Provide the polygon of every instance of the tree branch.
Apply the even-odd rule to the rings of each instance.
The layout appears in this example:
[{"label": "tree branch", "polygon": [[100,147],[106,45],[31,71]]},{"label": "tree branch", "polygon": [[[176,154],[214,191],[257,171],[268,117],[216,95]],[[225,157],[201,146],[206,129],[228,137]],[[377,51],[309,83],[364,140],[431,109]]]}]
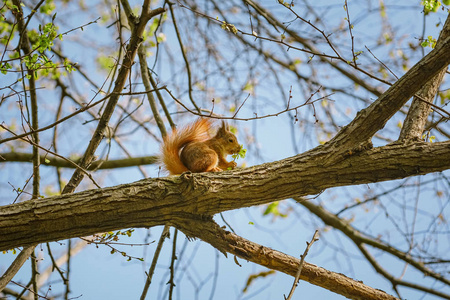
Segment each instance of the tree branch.
[{"label": "tree branch", "polygon": [[[121,168],[138,166],[145,165],[154,164],[158,161],[158,156],[147,156],[130,158],[111,160],[106,161],[102,160],[95,161],[91,163],[87,170],[109,169],[114,169]],[[73,163],[64,159],[53,156],[47,155],[41,155],[41,165],[58,167],[67,168],[75,168],[77,167],[72,163],[78,164],[79,159],[74,160]],[[0,153],[0,163],[15,162],[31,162],[32,158],[32,154],[28,153],[14,152],[8,152],[6,153]]]},{"label": "tree branch", "polygon": [[450,37],[448,37],[427,55],[417,63],[403,76],[384,93],[373,103],[368,107],[360,111],[352,122],[343,128],[328,144],[335,148],[334,153],[353,150],[362,145],[369,142],[372,137],[378,130],[382,129],[388,120],[427,82],[444,68],[450,64]]},{"label": "tree branch", "polygon": [[343,156],[341,161],[330,164],[325,159],[331,154],[321,147],[293,157],[248,168],[216,173],[186,173],[182,175],[163,178],[147,179],[114,187],[85,191],[74,194],[27,201],[0,207],[0,251],[26,245],[89,235],[100,232],[132,227],[150,227],[158,225],[171,225],[173,218],[197,218],[201,216],[210,216],[224,211],[268,203],[278,200],[316,194],[330,187],[364,184],[402,178],[450,169],[450,142],[436,143],[394,144],[351,155]]},{"label": "tree branch", "polygon": [[421,262],[415,260],[407,252],[399,250],[388,244],[382,241],[376,240],[378,239],[368,237],[340,218],[328,211],[324,208],[309,201],[300,201],[296,199],[298,203],[307,209],[322,220],[325,224],[334,228],[342,232],[357,245],[361,245],[365,244],[394,256],[412,266],[427,276],[431,277],[445,284],[450,286],[450,280],[428,268]]},{"label": "tree branch", "polygon": [[[34,294],[34,298],[37,299],[37,294],[38,289],[36,283],[36,263],[34,259],[34,244],[29,247],[24,249],[18,257],[14,261],[5,273],[0,280],[0,290],[2,290],[18,271],[25,261],[31,254],[32,257],[32,278]],[[35,131],[32,135],[33,143],[33,152],[32,156],[33,166],[33,188],[32,199],[38,199],[40,195],[40,169],[39,140],[39,133]],[[35,70],[27,69],[31,106],[31,110],[32,114],[31,119],[31,129],[35,130],[39,128],[38,107],[37,102]],[[18,11],[16,15],[20,38],[19,41],[19,47],[24,51],[25,55],[31,54],[30,40],[26,28],[23,17],[23,12],[20,0],[14,0],[13,2],[17,7]],[[23,82],[25,92],[26,90],[25,83]],[[27,96],[25,93],[25,99]]]},{"label": "tree branch", "polygon": [[5,288],[8,283],[12,280],[15,275],[20,269],[25,262],[30,256],[33,252],[35,248],[35,245],[32,245],[32,246],[24,248],[5,272],[0,279],[0,292]]},{"label": "tree branch", "polygon": [[[117,77],[112,94],[104,110],[101,118],[85,152],[84,156],[80,162],[80,166],[84,168],[88,167],[92,161],[96,150],[104,136],[107,125],[113,113],[120,96],[119,95],[123,89],[125,83],[134,61],[138,48],[142,41],[142,36],[147,23],[152,17],[164,12],[164,8],[158,8],[154,10],[148,10],[148,0],[145,0],[143,6],[143,10],[138,22],[133,28],[129,43],[126,49],[126,53]],[[70,193],[74,191],[83,178],[83,173],[78,169],[77,169],[68,183],[65,187],[63,193]]]},{"label": "tree branch", "polygon": [[[176,226],[182,230],[185,234],[198,237],[223,253],[228,252],[241,258],[271,269],[279,271],[289,275],[295,277],[299,269],[300,260],[296,258],[275,250],[268,248],[245,239],[233,233],[227,231],[223,229],[212,220],[180,220],[181,223],[176,223]],[[342,295],[351,299],[362,300],[398,299],[380,290],[375,289],[362,283],[361,281],[357,281],[338,273],[332,272],[325,269],[306,262],[303,265],[300,279]]]},{"label": "tree branch", "polygon": [[285,297],[286,300],[288,300],[292,299],[293,294],[295,290],[298,285],[298,282],[300,278],[303,265],[305,261],[304,260],[310,249],[313,243],[318,240],[318,230],[316,230],[310,242],[306,242],[307,246],[303,253],[300,257],[299,267],[295,276],[295,279],[293,285],[287,298]]},{"label": "tree branch", "polygon": [[[414,97],[401,131],[399,138],[399,140],[414,140],[416,141],[421,139],[425,124],[431,108],[431,104],[445,75],[447,69],[446,67],[441,70],[431,79],[424,84]],[[440,45],[443,40],[447,39],[450,35],[450,15],[449,15],[439,36],[436,45]]]}]

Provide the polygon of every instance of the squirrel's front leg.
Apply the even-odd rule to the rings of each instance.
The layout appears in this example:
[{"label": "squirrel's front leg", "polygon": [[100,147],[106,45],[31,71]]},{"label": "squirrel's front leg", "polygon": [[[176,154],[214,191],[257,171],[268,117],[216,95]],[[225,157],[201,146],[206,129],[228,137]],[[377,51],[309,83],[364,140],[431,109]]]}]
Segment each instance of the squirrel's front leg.
[{"label": "squirrel's front leg", "polygon": [[222,157],[220,157],[218,167],[222,169],[223,170],[228,170],[229,168],[234,169],[237,165],[237,163],[233,161],[229,162],[224,158]]}]

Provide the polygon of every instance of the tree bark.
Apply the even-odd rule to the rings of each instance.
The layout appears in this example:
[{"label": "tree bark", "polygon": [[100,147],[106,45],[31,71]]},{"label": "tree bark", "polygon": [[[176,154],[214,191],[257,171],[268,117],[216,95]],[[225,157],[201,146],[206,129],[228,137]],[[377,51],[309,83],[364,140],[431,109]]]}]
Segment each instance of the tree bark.
[{"label": "tree bark", "polygon": [[[263,204],[283,199],[316,194],[331,187],[365,184],[397,179],[450,169],[450,141],[431,144],[420,142],[404,144],[396,143],[372,149],[368,146],[372,137],[419,89],[424,83],[430,80],[450,63],[450,38],[446,38],[371,105],[362,111],[328,143],[307,152],[275,162],[238,170],[216,173],[184,174],[165,178],[145,179],[134,183],[108,188],[92,190],[43,199],[34,199],[20,203],[0,207],[0,251],[23,246],[32,246],[39,243],[64,239],[132,227],[150,227],[160,225],[171,225],[191,236],[200,238],[223,252],[228,252],[276,270],[295,275],[299,262],[284,254],[253,243],[223,230],[211,220],[212,216],[224,211]],[[353,280],[308,264],[302,279],[354,299],[393,299],[390,295],[375,290],[365,291],[368,287]],[[108,105],[107,116],[99,125],[81,164],[86,167],[90,162],[94,151],[103,136],[103,130],[117,99],[111,99]],[[127,63],[123,64],[123,75],[128,72],[140,40],[137,36],[132,49],[128,49]],[[72,192],[83,177],[75,175],[64,191]],[[116,86],[122,86],[123,76],[119,76]]]},{"label": "tree bark", "polygon": [[[431,109],[431,105],[448,67],[445,67],[429,81],[424,84],[414,97],[401,131],[399,139],[403,141],[414,140],[416,141],[421,139],[427,119]],[[441,31],[437,42],[437,46],[450,36],[450,16],[449,16]]]},{"label": "tree bark", "polygon": [[[179,220],[184,223],[178,226],[184,228],[184,233],[188,235],[199,236],[204,241],[210,244],[215,248],[223,252],[228,252],[241,258],[271,269],[276,270],[295,277],[299,267],[300,259],[290,256],[286,254],[263,246],[243,238],[221,228],[215,222],[208,220],[194,220],[186,222],[186,220]],[[300,279],[321,287],[351,299],[364,300],[379,300],[388,299],[392,300],[397,298],[382,291],[366,285],[360,281],[357,281],[339,273],[333,272],[304,261]]]},{"label": "tree bark", "polygon": [[233,171],[214,173],[185,174],[163,178],[147,179],[114,187],[84,191],[79,193],[26,201],[21,203],[0,207],[0,250],[6,250],[21,246],[82,236],[90,235],[95,233],[133,227],[149,227],[168,224],[172,225],[174,219],[199,219],[229,210],[258,205],[293,197],[316,194],[331,187],[371,183],[402,178],[450,169],[450,142],[428,144],[419,142],[412,144],[394,144],[344,156],[337,162],[330,163],[325,159],[331,155],[321,147],[296,156],[279,161]]},{"label": "tree bark", "polygon": [[[376,132],[383,128],[387,121],[426,83],[430,80],[443,69],[448,67],[450,63],[450,37],[448,37],[433,50],[416,64],[373,103],[368,107],[359,111],[357,115],[352,122],[343,128],[329,143],[338,152],[358,149],[367,144]],[[448,24],[450,28],[450,21]]]}]

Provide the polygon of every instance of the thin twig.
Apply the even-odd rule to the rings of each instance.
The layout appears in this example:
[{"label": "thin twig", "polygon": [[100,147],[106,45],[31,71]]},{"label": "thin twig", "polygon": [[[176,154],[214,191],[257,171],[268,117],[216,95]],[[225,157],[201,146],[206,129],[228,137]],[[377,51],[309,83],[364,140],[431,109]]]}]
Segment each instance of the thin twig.
[{"label": "thin twig", "polygon": [[351,50],[353,58],[352,61],[355,67],[357,67],[357,62],[356,64],[357,56],[355,53],[354,44],[354,38],[352,30],[353,26],[351,23],[347,0],[345,0],[344,3],[344,8],[346,12],[347,16],[346,19],[348,24],[349,32],[351,39]]},{"label": "thin twig", "polygon": [[[40,149],[55,156],[60,158],[65,161],[69,163],[77,170],[79,170],[88,176],[95,185],[99,188],[101,188],[95,181],[91,174],[84,168],[82,167],[78,164],[69,159],[65,158],[65,157],[58,154],[37,144],[30,140],[25,138],[20,139],[24,141],[31,144],[31,145]],[[15,134],[13,132],[6,127],[0,123],[0,127],[13,134]]]},{"label": "thin twig", "polygon": [[163,110],[171,128],[174,129],[176,128],[174,121],[173,121],[168,109],[160,92],[160,90],[161,89],[157,88],[157,83],[154,79],[149,69],[149,78],[152,86],[155,91],[156,94],[160,104],[163,109]]},{"label": "thin twig", "polygon": [[316,242],[318,239],[318,230],[316,230],[310,242],[306,242],[307,244],[307,246],[304,252],[300,257],[299,267],[296,275],[295,278],[293,285],[287,298],[285,296],[285,300],[290,300],[292,297],[295,290],[298,285],[298,284],[300,277],[305,258],[314,242]]},{"label": "thin twig", "polygon": [[172,97],[172,99],[185,109],[187,111],[195,115],[202,117],[207,117],[225,120],[234,119],[232,120],[245,121],[254,120],[272,117],[277,116],[290,111],[296,110],[304,106],[308,105],[312,105],[316,102],[321,100],[326,99],[335,93],[328,94],[324,96],[311,101],[312,97],[320,91],[321,87],[319,87],[317,91],[312,94],[305,102],[297,106],[291,108],[287,107],[285,109],[275,113],[259,116],[255,113],[255,117],[243,118],[238,118],[234,115],[230,117],[226,117],[213,114],[205,114],[199,113],[189,108],[182,102],[174,96],[168,88],[164,87],[163,89]]},{"label": "thin twig", "polygon": [[385,68],[396,78],[397,81],[398,79],[398,78],[396,74],[384,63],[374,55],[370,49],[366,46],[365,47],[372,56]]},{"label": "thin twig", "polygon": [[191,101],[198,113],[201,113],[200,109],[193,98],[192,93],[192,76],[191,74],[189,62],[187,58],[181,37],[179,32],[178,27],[174,13],[172,8],[173,4],[169,2],[169,7],[172,17],[172,19],[174,27],[180,47],[180,50],[182,54],[183,58],[185,62],[188,79],[188,91],[189,97]]},{"label": "thin twig", "polygon": [[71,266],[72,248],[72,241],[70,238],[68,241],[67,250],[67,261],[66,270],[67,276],[66,274],[66,279],[65,286],[66,284],[65,293],[65,300],[67,300],[69,299],[70,287],[70,281],[69,279]]},{"label": "thin twig", "polygon": [[174,232],[173,243],[172,253],[170,269],[169,290],[169,300],[172,300],[173,290],[175,286],[174,280],[175,272],[174,266],[175,262],[176,259],[177,261],[176,250],[176,245],[177,241],[178,229],[175,228]]},{"label": "thin twig", "polygon": [[[13,281],[10,281],[13,283],[18,286],[23,288],[23,291],[15,298],[18,299],[22,299],[23,294],[27,291],[28,291],[33,294],[38,298],[47,299],[45,300],[49,300],[51,299],[45,296],[42,296],[35,292],[31,289],[30,288],[31,282],[26,285],[23,285],[17,282]],[[26,297],[26,299],[29,299],[29,297]]]},{"label": "thin twig", "polygon": [[156,266],[162,247],[165,240],[169,235],[170,231],[169,233],[170,226],[166,225],[164,228],[159,240],[157,247],[156,247],[153,259],[147,275],[146,283],[145,283],[143,291],[141,295],[140,300],[144,300],[147,294],[149,286],[150,286],[152,279]]},{"label": "thin twig", "polygon": [[51,260],[52,264],[52,270],[53,272],[55,268],[57,270],[60,276],[63,281],[64,284],[67,284],[67,279],[64,275],[64,273],[59,267],[55,260],[55,259],[51,250],[50,244],[48,241],[46,244],[49,256]]},{"label": "thin twig", "polygon": [[20,269],[25,262],[30,256],[31,254],[34,250],[35,246],[31,246],[25,248],[21,251],[13,262],[8,268],[5,272],[0,278],[0,293],[12,279],[14,276]]},{"label": "thin twig", "polygon": [[31,254],[31,275],[32,289],[30,290],[33,294],[34,298],[34,300],[38,300],[39,296],[38,298],[39,287],[40,288],[37,283],[37,278],[39,273],[38,271],[37,260],[36,255],[34,250]]},{"label": "thin twig", "polygon": [[[138,50],[138,54],[140,66],[141,76],[143,82],[146,90],[151,90],[152,88],[149,76],[149,72],[147,64],[146,57],[145,49],[142,44]],[[147,93],[147,98],[154,117],[156,123],[161,133],[161,137],[165,137],[167,134],[165,126],[157,107],[155,98],[151,92]]]}]

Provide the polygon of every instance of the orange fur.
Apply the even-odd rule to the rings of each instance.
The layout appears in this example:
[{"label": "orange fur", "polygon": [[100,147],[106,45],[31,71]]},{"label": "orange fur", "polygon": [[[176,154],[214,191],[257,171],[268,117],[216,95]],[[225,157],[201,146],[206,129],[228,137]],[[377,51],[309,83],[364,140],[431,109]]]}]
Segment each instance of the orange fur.
[{"label": "orange fur", "polygon": [[234,134],[229,131],[227,126],[224,121],[214,137],[210,138],[209,133],[212,127],[212,121],[208,119],[198,119],[196,122],[179,130],[173,130],[172,134],[164,139],[161,150],[162,156],[162,162],[171,175],[176,175],[187,171],[198,172],[212,172],[235,167],[237,163],[226,161],[225,156],[231,154],[238,153],[241,148]]},{"label": "orange fur", "polygon": [[180,150],[188,144],[194,142],[199,142],[207,140],[209,137],[209,131],[212,125],[210,119],[199,119],[194,123],[179,130],[173,129],[172,134],[164,138],[161,150],[162,156],[162,161],[166,169],[171,175],[180,174],[190,170],[181,162],[180,155]]}]

